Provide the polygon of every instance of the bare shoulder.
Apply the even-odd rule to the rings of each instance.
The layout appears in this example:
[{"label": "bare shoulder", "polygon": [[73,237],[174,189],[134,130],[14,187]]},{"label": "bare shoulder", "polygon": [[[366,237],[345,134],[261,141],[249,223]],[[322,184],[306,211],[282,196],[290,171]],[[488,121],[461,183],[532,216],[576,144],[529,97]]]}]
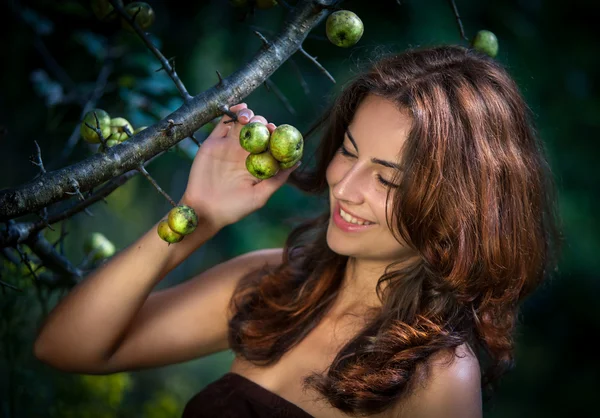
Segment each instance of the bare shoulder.
[{"label": "bare shoulder", "polygon": [[481,375],[479,362],[476,355],[466,343],[456,348],[453,354],[451,351],[437,353],[430,358],[428,373],[424,373],[424,367],[417,368],[419,376],[426,376],[423,380],[415,386],[409,397],[399,403],[385,416],[389,418],[402,418],[406,417],[417,418],[450,418],[454,417],[469,418],[482,418],[482,412]]}]

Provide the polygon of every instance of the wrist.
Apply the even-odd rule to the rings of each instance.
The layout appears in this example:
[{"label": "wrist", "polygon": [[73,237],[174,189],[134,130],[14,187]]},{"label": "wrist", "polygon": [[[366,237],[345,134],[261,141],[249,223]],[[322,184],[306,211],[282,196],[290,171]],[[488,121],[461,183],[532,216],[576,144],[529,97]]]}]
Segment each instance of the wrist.
[{"label": "wrist", "polygon": [[226,225],[218,220],[218,218],[212,214],[210,210],[204,206],[196,202],[192,202],[185,194],[181,198],[177,204],[180,205],[185,205],[191,207],[195,212],[198,217],[198,226],[192,235],[196,232],[199,227],[207,228],[214,231],[216,233]]}]

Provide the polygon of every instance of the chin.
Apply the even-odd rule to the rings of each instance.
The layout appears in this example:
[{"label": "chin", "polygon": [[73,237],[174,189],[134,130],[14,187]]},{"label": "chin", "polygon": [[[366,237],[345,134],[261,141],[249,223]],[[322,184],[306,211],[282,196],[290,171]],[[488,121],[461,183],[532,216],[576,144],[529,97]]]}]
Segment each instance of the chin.
[{"label": "chin", "polygon": [[351,245],[352,240],[347,237],[343,236],[341,231],[336,231],[335,225],[330,224],[327,232],[326,239],[328,247],[334,252],[340,255],[349,256],[355,256],[356,250],[355,245]]}]

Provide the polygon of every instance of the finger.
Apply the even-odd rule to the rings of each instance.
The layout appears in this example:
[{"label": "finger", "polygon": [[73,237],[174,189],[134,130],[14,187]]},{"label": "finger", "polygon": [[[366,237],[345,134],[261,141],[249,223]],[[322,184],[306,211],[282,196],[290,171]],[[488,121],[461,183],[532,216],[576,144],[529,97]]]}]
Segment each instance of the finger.
[{"label": "finger", "polygon": [[[221,115],[221,117],[210,135],[226,136],[230,129],[230,124],[223,123],[232,119],[227,114]],[[247,103],[241,103],[230,107],[229,110],[236,114],[247,107]]]},{"label": "finger", "polygon": [[271,123],[269,123],[268,122],[267,127],[269,130],[271,134],[276,128],[275,124]]},{"label": "finger", "polygon": [[241,110],[248,107],[246,103],[240,103],[235,105],[234,105],[229,108],[230,111],[236,113]]},{"label": "finger", "polygon": [[256,115],[250,119],[249,123],[254,122],[260,122],[266,125],[268,124],[267,119],[262,116]]},{"label": "finger", "polygon": [[247,124],[254,116],[254,112],[251,109],[245,108],[237,112],[238,122],[239,122],[243,124]]},{"label": "finger", "polygon": [[239,137],[240,132],[244,125],[245,125],[254,117],[254,113],[251,109],[245,108],[236,114],[238,119],[236,123],[228,124],[233,125],[228,132],[227,136],[235,138],[237,140]]}]

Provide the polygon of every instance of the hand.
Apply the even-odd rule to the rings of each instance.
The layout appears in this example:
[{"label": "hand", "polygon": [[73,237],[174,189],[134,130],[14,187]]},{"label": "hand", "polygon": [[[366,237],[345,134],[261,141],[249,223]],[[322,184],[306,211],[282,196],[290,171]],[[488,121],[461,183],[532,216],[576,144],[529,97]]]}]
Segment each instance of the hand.
[{"label": "hand", "polygon": [[202,216],[209,218],[211,222],[219,228],[235,223],[251,213],[264,206],[273,193],[283,185],[297,165],[285,170],[281,170],[273,177],[263,180],[254,177],[246,168],[245,162],[249,153],[240,146],[239,135],[242,127],[248,123],[257,121],[266,125],[271,133],[277,127],[272,123],[268,123],[264,117],[257,115],[243,102],[228,109],[237,115],[238,122],[223,123],[232,119],[224,114],[209,136],[201,145],[195,157],[191,168],[187,185],[181,203],[193,207]]}]

